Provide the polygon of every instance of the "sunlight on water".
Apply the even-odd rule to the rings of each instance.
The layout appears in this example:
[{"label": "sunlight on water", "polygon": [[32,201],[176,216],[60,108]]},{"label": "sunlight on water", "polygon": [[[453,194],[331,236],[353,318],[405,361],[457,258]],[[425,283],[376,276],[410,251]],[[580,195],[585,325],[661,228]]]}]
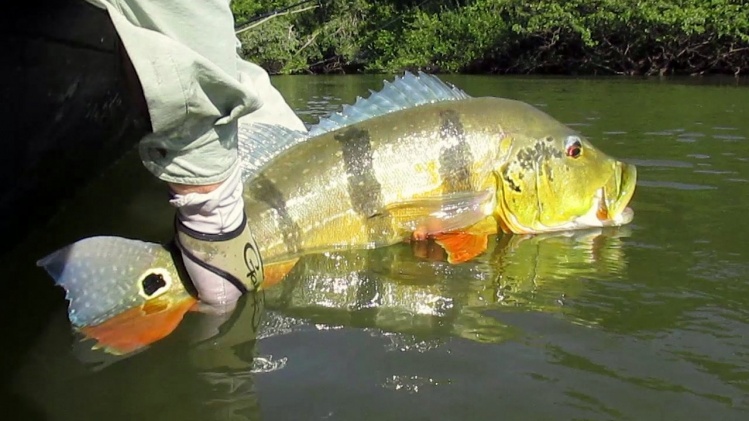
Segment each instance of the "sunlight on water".
[{"label": "sunlight on water", "polygon": [[423,245],[412,246],[406,244],[362,252],[333,252],[303,257],[280,286],[266,292],[266,303],[269,308],[319,323],[367,325],[394,332],[412,332],[423,335],[448,334],[483,342],[501,342],[510,336],[511,329],[484,312],[491,309],[531,310],[562,313],[565,300],[572,298],[590,282],[624,278],[627,263],[622,251],[622,239],[629,234],[627,228],[531,236],[514,236],[491,239],[488,251],[473,261],[456,266],[447,264],[445,254],[436,244],[426,245],[428,254],[421,258]]}]

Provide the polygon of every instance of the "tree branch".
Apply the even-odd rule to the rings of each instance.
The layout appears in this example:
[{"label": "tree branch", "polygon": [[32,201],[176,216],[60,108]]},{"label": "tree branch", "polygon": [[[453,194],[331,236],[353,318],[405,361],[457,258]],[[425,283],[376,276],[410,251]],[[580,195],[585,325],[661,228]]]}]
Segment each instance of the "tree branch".
[{"label": "tree branch", "polygon": [[237,35],[248,30],[256,27],[264,23],[273,18],[281,16],[299,13],[319,7],[319,3],[318,5],[309,6],[299,9],[291,11],[280,12],[266,17],[256,22],[245,27],[235,31],[236,36]]}]

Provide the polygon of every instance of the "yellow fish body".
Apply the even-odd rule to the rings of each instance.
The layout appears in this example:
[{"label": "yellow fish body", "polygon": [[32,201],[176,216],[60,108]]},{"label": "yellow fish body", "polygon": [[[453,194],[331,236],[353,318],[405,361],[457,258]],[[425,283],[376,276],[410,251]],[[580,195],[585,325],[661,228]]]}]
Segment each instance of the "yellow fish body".
[{"label": "yellow fish body", "polygon": [[[250,223],[267,262],[279,261],[307,253],[340,248],[370,248],[393,244],[413,237],[438,236],[457,231],[468,231],[485,236],[501,230],[510,233],[534,233],[625,224],[632,220],[632,212],[625,207],[634,193],[636,169],[603,154],[577,133],[536,108],[522,102],[495,97],[473,98],[451,87],[450,96],[439,101],[393,111],[344,125],[340,124],[319,134],[294,140],[295,144],[255,173],[250,172],[245,197]],[[408,75],[389,86],[390,90],[399,89],[404,97],[412,85],[421,86],[423,78],[433,85],[442,83],[431,75]],[[247,138],[246,163],[253,158],[251,133]],[[368,101],[377,101],[382,93],[375,93]]]}]

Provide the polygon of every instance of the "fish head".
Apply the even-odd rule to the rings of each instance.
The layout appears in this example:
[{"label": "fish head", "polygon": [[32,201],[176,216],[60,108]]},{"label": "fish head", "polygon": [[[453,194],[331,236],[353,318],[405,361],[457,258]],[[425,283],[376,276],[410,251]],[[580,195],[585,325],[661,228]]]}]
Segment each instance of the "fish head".
[{"label": "fish head", "polygon": [[497,186],[497,202],[495,213],[504,232],[530,234],[587,228],[624,225],[632,221],[633,211],[627,207],[634,193],[636,181],[636,167],[613,158],[593,146],[586,138],[533,107],[528,106],[535,118],[526,119],[526,124],[508,135],[507,150],[501,165],[495,171]]}]

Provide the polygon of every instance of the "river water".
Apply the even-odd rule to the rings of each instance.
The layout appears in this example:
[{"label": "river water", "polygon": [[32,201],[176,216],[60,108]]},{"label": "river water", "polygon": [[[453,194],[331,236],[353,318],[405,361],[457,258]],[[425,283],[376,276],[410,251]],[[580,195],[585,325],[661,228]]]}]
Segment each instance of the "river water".
[{"label": "river water", "polygon": [[[489,250],[473,262],[453,267],[435,259],[439,253],[403,245],[375,251],[314,256],[304,261],[281,287],[268,293],[269,310],[254,341],[246,305],[222,326],[206,316],[190,315],[172,335],[144,351],[126,358],[108,357],[74,335],[66,318],[64,295],[33,262],[46,253],[84,236],[117,235],[159,242],[169,239],[172,213],[163,191],[131,152],[69,202],[54,220],[41,227],[4,260],[8,269],[2,371],[7,386],[3,405],[30,419],[71,420],[177,419],[286,420],[340,419],[601,420],[749,420],[749,110],[749,86],[730,79],[508,78],[487,76],[445,76],[473,96],[501,96],[527,101],[582,132],[603,151],[638,166],[638,184],[632,204],[636,219],[625,228],[561,235],[491,239]],[[296,76],[275,79],[275,84],[307,122],[381,86],[382,76]]]}]

